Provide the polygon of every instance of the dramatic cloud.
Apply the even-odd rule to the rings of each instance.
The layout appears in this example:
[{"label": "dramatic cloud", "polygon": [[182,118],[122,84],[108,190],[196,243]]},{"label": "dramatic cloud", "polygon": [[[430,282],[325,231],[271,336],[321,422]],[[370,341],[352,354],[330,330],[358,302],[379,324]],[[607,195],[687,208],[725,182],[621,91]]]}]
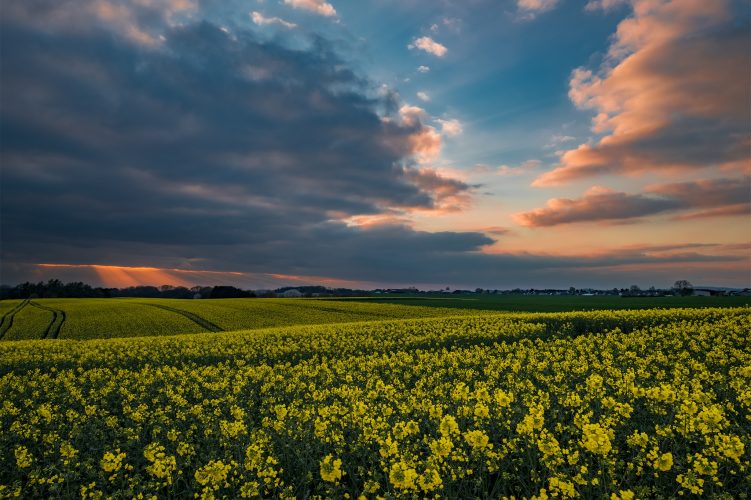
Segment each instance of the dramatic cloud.
[{"label": "dramatic cloud", "polygon": [[268,25],[279,25],[291,29],[296,27],[297,25],[293,23],[287,21],[278,17],[266,17],[261,13],[254,10],[251,14],[251,18],[254,23],[261,26]]},{"label": "dramatic cloud", "polygon": [[[439,121],[418,106],[404,105],[396,89],[381,88],[351,68],[374,66],[379,76],[398,69],[346,59],[363,56],[359,45],[338,50],[326,38],[355,40],[357,16],[348,16],[347,25],[328,22],[337,12],[329,2],[307,0],[281,2],[324,16],[303,30],[288,31],[287,16],[241,2],[208,2],[204,0],[26,0],[3,3],[0,26],[3,66],[0,75],[0,225],[2,232],[0,281],[7,283],[55,277],[117,283],[233,284],[256,288],[302,283],[462,286],[468,287],[605,286],[627,283],[669,285],[680,277],[698,283],[747,281],[748,246],[686,244],[680,248],[573,251],[570,255],[517,250],[494,254],[504,248],[522,249],[529,231],[510,232],[487,214],[496,206],[511,207],[523,193],[474,206],[478,179],[504,185],[505,192],[523,188],[524,179],[491,177],[497,175],[533,174],[545,167],[536,162],[501,166],[503,157],[530,158],[536,154],[523,144],[494,143],[497,121],[477,116],[461,137],[462,123],[445,114]],[[730,170],[722,181],[714,171],[696,185],[656,184],[623,203],[662,203],[650,213],[690,219],[749,212]],[[441,87],[441,106],[451,111],[455,92],[472,92],[472,102],[499,102],[469,83],[484,54],[477,53],[478,60],[435,75],[443,81],[401,89],[405,92]],[[715,131],[728,143],[744,138],[737,127],[743,100]],[[628,55],[615,54],[591,76],[606,81]],[[726,88],[711,98],[699,81],[685,80],[698,88],[696,101],[713,110]],[[429,38],[411,48],[446,58],[446,48]],[[698,32],[697,39],[735,40],[736,31],[721,29]],[[479,173],[460,168],[461,161],[494,164]],[[715,165],[730,168],[728,149],[718,147]],[[694,159],[701,142],[693,135],[685,155]],[[582,136],[578,128],[535,128],[549,135],[555,130]],[[728,69],[727,93],[734,94],[736,68]],[[451,140],[455,158],[443,158],[442,142]],[[369,39],[369,49],[380,50],[391,42]],[[280,27],[269,36],[251,24]],[[487,89],[500,95],[508,88],[502,81]],[[666,117],[678,123],[683,115],[673,107]],[[450,228],[454,224],[463,230],[430,232],[420,228]],[[434,17],[441,34],[454,28]],[[406,69],[415,80],[429,68]],[[587,88],[590,78],[583,74],[577,87]],[[725,241],[741,241],[731,228]],[[704,144],[723,146],[710,134]],[[680,72],[668,65],[657,67],[667,73]],[[714,116],[694,125],[718,123]],[[569,121],[553,113],[554,124]],[[662,151],[664,137],[652,149]],[[480,13],[467,20],[473,27]]]},{"label": "dramatic cloud", "polygon": [[703,168],[751,170],[751,82],[748,16],[739,15],[737,3],[726,0],[708,2],[696,0],[632,0],[633,15],[620,23],[606,59],[597,72],[578,67],[572,74],[569,96],[579,108],[594,110],[593,131],[604,135],[597,143],[585,144],[564,153],[557,168],[540,176],[534,183],[538,186],[551,185],[606,173],[621,174]]},{"label": "dramatic cloud", "polygon": [[412,43],[408,45],[408,49],[417,49],[422,50],[438,57],[443,57],[447,53],[448,49],[443,45],[435,41],[432,38],[425,36],[418,38]]},{"label": "dramatic cloud", "polygon": [[[399,119],[390,96],[374,100],[370,84],[351,72],[323,40],[316,40],[309,50],[289,49],[274,42],[260,42],[248,33],[228,33],[207,22],[164,29],[161,50],[145,49],[100,29],[57,37],[53,31],[40,37],[37,25],[2,24],[2,46],[15,48],[4,53],[1,91],[3,268],[14,262],[90,263],[180,268],[201,264],[203,269],[232,269],[296,273],[315,237],[323,238],[314,245],[322,250],[351,235],[341,220],[357,215],[455,209],[470,187],[419,168],[414,161],[434,158],[440,151],[440,133],[423,123],[423,111],[405,109],[405,118]],[[456,233],[434,241],[469,241],[464,250],[473,250],[485,237],[475,233]],[[390,110],[395,119],[385,120],[377,110]],[[408,239],[411,229],[401,228],[398,233]]]},{"label": "dramatic cloud", "polygon": [[646,187],[647,194],[629,194],[598,187],[594,187],[587,191],[583,197],[578,199],[555,198],[548,201],[546,207],[527,212],[516,214],[515,219],[519,224],[530,227],[540,227],[582,222],[621,221],[672,211],[695,210],[691,213],[679,218],[692,218],[718,216],[747,215],[751,213],[751,178],[746,177],[741,179],[719,179],[680,183],[660,184]]},{"label": "dramatic cloud", "polygon": [[324,0],[284,0],[284,4],[288,5],[294,8],[306,10],[317,14],[329,17],[337,15],[336,11],[332,5]]}]

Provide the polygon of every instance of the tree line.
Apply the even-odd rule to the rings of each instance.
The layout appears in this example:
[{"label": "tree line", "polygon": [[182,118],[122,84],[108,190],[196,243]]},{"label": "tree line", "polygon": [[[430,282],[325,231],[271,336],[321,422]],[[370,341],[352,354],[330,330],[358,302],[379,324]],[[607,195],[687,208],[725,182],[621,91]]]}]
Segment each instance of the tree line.
[{"label": "tree line", "polygon": [[123,288],[97,287],[81,282],[64,283],[58,279],[51,279],[46,282],[41,281],[37,283],[27,282],[12,286],[4,285],[0,286],[0,299],[53,298],[100,298],[123,297],[154,298],[236,298],[257,297],[254,292],[244,290],[231,286],[198,286],[189,288],[181,286],[164,285],[159,287],[153,286],[136,286]]}]

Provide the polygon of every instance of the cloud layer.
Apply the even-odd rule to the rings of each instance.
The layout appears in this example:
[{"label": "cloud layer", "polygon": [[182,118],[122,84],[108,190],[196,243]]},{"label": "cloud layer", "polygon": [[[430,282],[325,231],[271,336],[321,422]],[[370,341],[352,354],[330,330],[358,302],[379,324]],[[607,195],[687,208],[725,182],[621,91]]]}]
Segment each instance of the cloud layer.
[{"label": "cloud layer", "polygon": [[623,221],[673,211],[690,211],[679,218],[695,218],[742,215],[751,215],[751,177],[704,180],[692,182],[658,184],[646,187],[647,194],[629,194],[600,187],[590,188],[581,199],[554,198],[548,201],[546,207],[527,212],[515,215],[516,222],[529,227],[542,227],[581,222],[602,222]]}]

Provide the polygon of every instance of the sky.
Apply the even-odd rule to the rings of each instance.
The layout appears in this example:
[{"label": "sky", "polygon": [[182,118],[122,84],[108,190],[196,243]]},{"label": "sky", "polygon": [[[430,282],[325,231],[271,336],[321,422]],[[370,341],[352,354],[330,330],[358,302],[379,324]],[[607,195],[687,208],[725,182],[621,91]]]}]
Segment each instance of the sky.
[{"label": "sky", "polygon": [[681,278],[703,286],[751,287],[751,9],[743,0],[369,0],[8,0],[0,12],[0,282],[7,284],[56,278],[107,286],[229,284],[249,289],[308,284],[349,287],[415,286],[426,288],[668,287]]}]

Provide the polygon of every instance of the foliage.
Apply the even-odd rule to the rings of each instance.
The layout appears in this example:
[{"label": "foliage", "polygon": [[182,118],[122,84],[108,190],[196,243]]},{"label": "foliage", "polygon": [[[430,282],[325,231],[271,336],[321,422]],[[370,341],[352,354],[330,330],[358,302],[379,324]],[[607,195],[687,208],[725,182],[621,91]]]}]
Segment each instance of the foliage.
[{"label": "foliage", "polygon": [[685,280],[677,280],[673,286],[673,290],[674,289],[681,295],[691,295],[693,291],[693,285],[689,281]]}]

